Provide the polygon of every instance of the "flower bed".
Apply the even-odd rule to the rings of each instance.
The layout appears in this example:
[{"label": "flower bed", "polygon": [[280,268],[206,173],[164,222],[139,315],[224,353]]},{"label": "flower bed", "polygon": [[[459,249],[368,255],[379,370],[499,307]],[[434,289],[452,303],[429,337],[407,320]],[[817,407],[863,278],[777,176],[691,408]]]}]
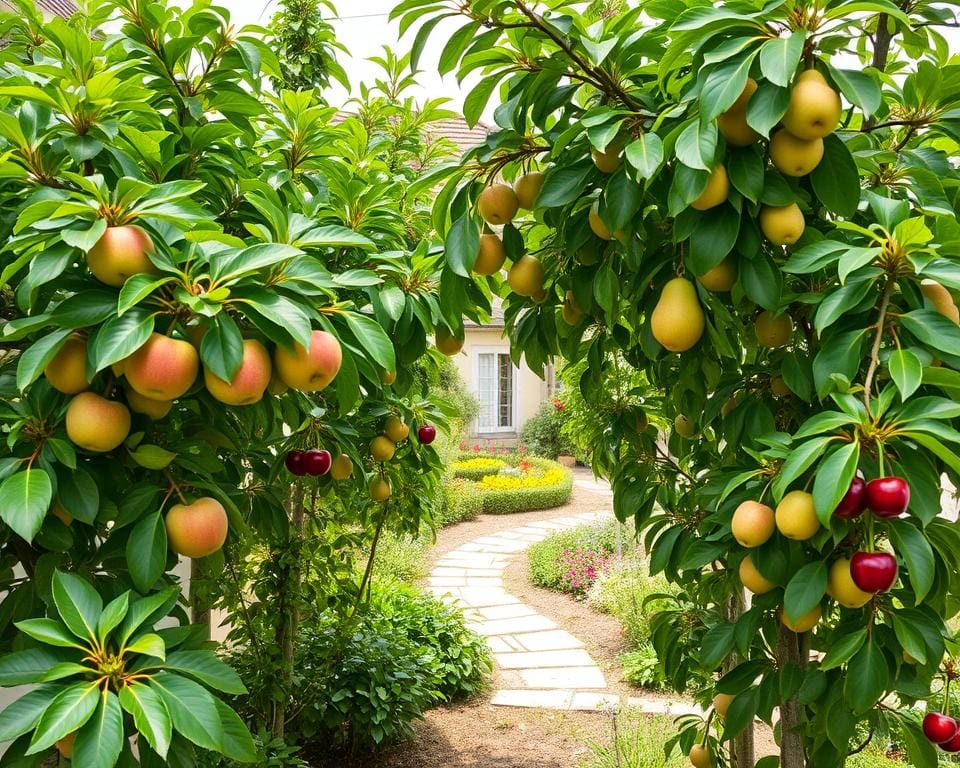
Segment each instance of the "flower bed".
[{"label": "flower bed", "polygon": [[514,453],[496,454],[475,452],[462,455],[453,465],[454,475],[463,482],[472,481],[471,487],[483,495],[483,512],[487,514],[508,514],[533,510],[553,508],[565,504],[569,499],[572,492],[572,475],[569,470],[551,460]]}]

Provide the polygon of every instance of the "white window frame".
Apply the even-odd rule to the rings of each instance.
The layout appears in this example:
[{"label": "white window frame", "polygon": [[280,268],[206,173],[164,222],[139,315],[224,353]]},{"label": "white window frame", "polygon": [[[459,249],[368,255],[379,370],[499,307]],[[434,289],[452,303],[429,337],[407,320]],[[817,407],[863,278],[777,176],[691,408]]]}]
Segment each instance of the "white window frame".
[{"label": "white window frame", "polygon": [[[511,426],[480,427],[479,416],[474,421],[474,434],[481,435],[507,433],[516,434],[518,430],[519,410],[518,406],[519,402],[518,390],[519,380],[519,367],[511,361],[512,379],[512,399]],[[504,355],[510,357],[510,348],[503,346],[477,346],[472,348],[474,357],[473,364],[473,394],[480,400],[480,356],[485,354]]]}]

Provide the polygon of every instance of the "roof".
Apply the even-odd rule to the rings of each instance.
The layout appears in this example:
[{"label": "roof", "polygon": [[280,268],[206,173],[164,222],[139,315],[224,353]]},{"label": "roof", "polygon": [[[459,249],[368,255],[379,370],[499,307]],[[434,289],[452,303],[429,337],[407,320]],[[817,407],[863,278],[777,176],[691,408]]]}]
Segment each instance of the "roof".
[{"label": "roof", "polygon": [[483,324],[476,323],[468,318],[464,319],[464,328],[494,329],[505,328],[505,319],[502,299],[498,296],[494,295],[492,298],[491,315],[489,321]]},{"label": "roof", "polygon": [[482,122],[471,128],[463,117],[455,117],[434,122],[430,125],[429,132],[437,134],[451,141],[458,146],[462,153],[485,142],[490,132],[491,128]]},{"label": "roof", "polygon": [[60,16],[67,19],[78,11],[77,5],[71,0],[36,0],[36,5],[41,9]]}]

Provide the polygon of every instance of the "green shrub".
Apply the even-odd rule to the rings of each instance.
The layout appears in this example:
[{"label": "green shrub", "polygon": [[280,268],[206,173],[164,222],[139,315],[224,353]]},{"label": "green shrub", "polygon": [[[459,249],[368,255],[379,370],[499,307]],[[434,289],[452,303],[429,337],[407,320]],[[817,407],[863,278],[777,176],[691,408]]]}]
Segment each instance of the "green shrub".
[{"label": "green shrub", "polygon": [[870,745],[862,752],[848,757],[845,762],[845,768],[904,768],[905,762],[891,759],[886,757],[883,748],[874,745]]},{"label": "green shrub", "polygon": [[675,731],[675,726],[669,718],[662,716],[652,716],[636,714],[628,710],[616,716],[616,727],[612,729],[611,737],[606,744],[594,742],[588,744],[591,751],[591,758],[578,762],[578,768],[682,768],[688,764],[684,758],[676,755],[666,759],[663,746],[666,735]]},{"label": "green shrub", "polygon": [[512,474],[502,472],[495,476],[488,476],[478,483],[484,495],[484,512],[488,514],[506,514],[557,507],[567,503],[572,493],[573,477],[571,472],[554,461],[536,457],[525,457],[517,456],[515,460],[519,471]]},{"label": "green shrub", "polygon": [[658,611],[670,606],[669,600],[654,600],[644,604],[649,596],[657,594],[671,594],[675,592],[661,574],[651,576],[646,562],[638,557],[628,557],[605,572],[597,579],[588,597],[590,604],[599,611],[615,616],[620,622],[631,649],[639,649],[650,641],[650,618]]},{"label": "green shrub", "polygon": [[[409,583],[425,575],[425,553],[430,543],[429,538],[422,536],[415,537],[405,534],[400,534],[387,530],[382,534],[378,543],[373,574],[376,581],[395,581]],[[356,567],[361,573],[366,565],[366,557],[361,557],[356,559]]]},{"label": "green shrub", "polygon": [[[374,588],[370,605],[349,621],[331,610],[307,616],[300,626],[295,645],[294,678],[289,696],[287,740],[313,751],[368,748],[413,736],[412,722],[423,717],[424,710],[443,701],[472,695],[481,689],[491,666],[490,652],[484,640],[467,629],[460,612],[414,587],[392,586]],[[229,652],[230,659],[252,695],[237,698],[235,703],[242,715],[253,717],[256,713],[243,710],[246,701],[259,699],[257,687],[264,685],[264,673],[254,649],[239,648]]]},{"label": "green shrub", "polygon": [[563,591],[566,569],[562,553],[577,550],[585,550],[608,556],[615,551],[617,526],[620,524],[615,521],[610,522],[585,524],[569,530],[551,533],[547,538],[531,547],[528,555],[531,578],[534,584],[545,588]]},{"label": "green shrub", "polygon": [[465,457],[461,456],[452,466],[453,473],[455,478],[478,481],[488,476],[498,474],[508,463],[502,459],[486,456],[473,456]]},{"label": "green shrub", "polygon": [[473,696],[483,689],[487,677],[492,671],[492,656],[485,640],[466,628],[462,614],[459,610],[424,592],[408,587],[394,588],[379,590],[375,597],[378,609],[384,617],[401,627],[409,640],[416,644],[429,658],[428,664],[437,688],[447,701]]},{"label": "green shrub", "polygon": [[467,520],[471,520],[483,513],[484,495],[476,483],[462,479],[451,478],[444,484],[444,498],[437,525],[442,527]]},{"label": "green shrub", "polygon": [[568,415],[564,405],[558,400],[543,402],[538,412],[526,422],[522,429],[520,437],[521,443],[527,451],[533,455],[551,459],[555,459],[560,455],[573,455],[574,447],[571,441],[562,431],[565,424],[568,420]]},{"label": "green shrub", "polygon": [[624,653],[619,658],[624,671],[624,679],[631,684],[640,687],[657,690],[668,689],[668,685],[661,664],[652,643],[646,642],[632,650]]}]

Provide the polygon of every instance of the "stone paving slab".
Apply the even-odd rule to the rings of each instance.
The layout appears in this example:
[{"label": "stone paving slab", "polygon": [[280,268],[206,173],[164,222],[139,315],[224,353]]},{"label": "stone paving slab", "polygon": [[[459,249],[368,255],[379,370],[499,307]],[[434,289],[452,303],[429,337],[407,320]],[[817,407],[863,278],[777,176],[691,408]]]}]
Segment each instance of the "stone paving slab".
[{"label": "stone paving slab", "polygon": [[520,669],[520,675],[527,687],[546,689],[553,688],[569,690],[602,690],[606,688],[606,681],[601,670],[595,665],[581,667]]},{"label": "stone paving slab", "polygon": [[565,668],[570,667],[593,667],[593,661],[588,652],[582,649],[556,651],[500,653],[496,654],[496,662],[502,669],[543,669],[553,667]]},{"label": "stone paving slab", "polygon": [[517,641],[522,649],[532,651],[566,650],[583,647],[583,643],[571,634],[563,630],[551,630],[534,633],[526,633],[517,637]]},{"label": "stone paving slab", "polygon": [[486,636],[495,635],[514,635],[542,630],[555,629],[556,625],[549,619],[539,614],[535,613],[527,616],[515,618],[485,621],[477,625],[476,631]]}]

